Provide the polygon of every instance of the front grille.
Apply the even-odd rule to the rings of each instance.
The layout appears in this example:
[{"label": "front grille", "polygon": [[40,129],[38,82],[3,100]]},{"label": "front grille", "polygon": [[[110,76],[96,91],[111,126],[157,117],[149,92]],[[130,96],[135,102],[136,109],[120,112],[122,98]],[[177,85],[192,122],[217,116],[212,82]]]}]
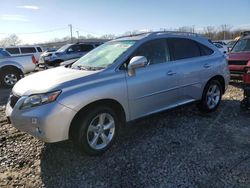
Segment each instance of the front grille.
[{"label": "front grille", "polygon": [[229,60],[228,63],[230,65],[247,65],[248,61],[237,61]]},{"label": "front grille", "polygon": [[10,103],[10,105],[13,109],[14,107],[19,99],[20,99],[20,97],[13,94],[11,94],[9,99]]}]

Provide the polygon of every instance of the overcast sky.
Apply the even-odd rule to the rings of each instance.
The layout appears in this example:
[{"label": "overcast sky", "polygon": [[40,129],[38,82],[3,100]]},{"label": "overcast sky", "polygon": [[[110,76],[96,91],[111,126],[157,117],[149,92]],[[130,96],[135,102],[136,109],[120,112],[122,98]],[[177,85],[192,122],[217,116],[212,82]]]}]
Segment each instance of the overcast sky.
[{"label": "overcast sky", "polygon": [[122,34],[128,31],[148,29],[158,30],[162,28],[174,29],[183,26],[195,26],[196,31],[206,26],[218,26],[222,24],[228,24],[236,28],[250,29],[250,0],[167,0],[88,0],[34,0],[6,0],[1,2],[0,7],[0,39],[5,37],[12,33],[16,33],[24,43],[33,43],[47,41],[56,38],[60,38],[65,36],[69,36],[69,24],[73,24],[73,35],[76,36],[76,31],[79,31],[80,35],[85,35],[90,34],[98,36],[105,34]]}]

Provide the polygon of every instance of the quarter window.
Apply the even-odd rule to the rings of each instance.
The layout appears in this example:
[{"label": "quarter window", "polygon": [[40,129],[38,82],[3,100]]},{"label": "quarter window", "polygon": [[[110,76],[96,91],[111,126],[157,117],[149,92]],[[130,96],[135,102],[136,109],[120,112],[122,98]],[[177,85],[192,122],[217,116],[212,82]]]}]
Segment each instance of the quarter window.
[{"label": "quarter window", "polygon": [[149,65],[152,64],[164,63],[165,62],[170,61],[170,57],[169,52],[166,41],[165,39],[156,39],[158,40],[151,41],[146,43],[139,47],[135,53],[134,53],[133,57],[136,56],[144,56],[147,58]]}]

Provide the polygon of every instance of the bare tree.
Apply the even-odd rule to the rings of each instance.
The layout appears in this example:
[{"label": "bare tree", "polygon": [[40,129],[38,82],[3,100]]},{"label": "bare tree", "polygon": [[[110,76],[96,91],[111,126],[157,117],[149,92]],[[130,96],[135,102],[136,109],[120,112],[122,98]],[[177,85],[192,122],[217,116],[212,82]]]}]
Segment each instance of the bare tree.
[{"label": "bare tree", "polygon": [[215,27],[211,26],[206,26],[208,27],[204,27],[203,30],[203,34],[207,37],[211,39],[215,39],[214,38],[216,34],[216,32]]},{"label": "bare tree", "polygon": [[0,46],[6,47],[7,46],[15,46],[21,43],[21,41],[17,35],[15,34],[11,34],[10,36],[5,38],[0,41]]}]

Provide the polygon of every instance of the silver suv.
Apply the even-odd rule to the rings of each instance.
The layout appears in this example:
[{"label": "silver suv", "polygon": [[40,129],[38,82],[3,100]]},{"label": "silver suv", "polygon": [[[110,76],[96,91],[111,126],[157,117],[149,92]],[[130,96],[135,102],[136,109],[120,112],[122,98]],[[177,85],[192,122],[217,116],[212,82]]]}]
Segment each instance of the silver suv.
[{"label": "silver suv", "polygon": [[207,112],[214,111],[218,106],[229,82],[229,72],[227,62],[224,55],[207,39],[195,34],[174,32],[155,32],[123,37],[106,43],[100,46],[78,60],[70,67],[60,67],[36,73],[20,80],[14,87],[6,108],[6,113],[13,126],[34,136],[46,142],[57,142],[71,138],[81,149],[91,155],[101,154],[111,146],[118,134],[120,128],[127,122],[158,112],[192,102],[197,101],[201,110]]}]

